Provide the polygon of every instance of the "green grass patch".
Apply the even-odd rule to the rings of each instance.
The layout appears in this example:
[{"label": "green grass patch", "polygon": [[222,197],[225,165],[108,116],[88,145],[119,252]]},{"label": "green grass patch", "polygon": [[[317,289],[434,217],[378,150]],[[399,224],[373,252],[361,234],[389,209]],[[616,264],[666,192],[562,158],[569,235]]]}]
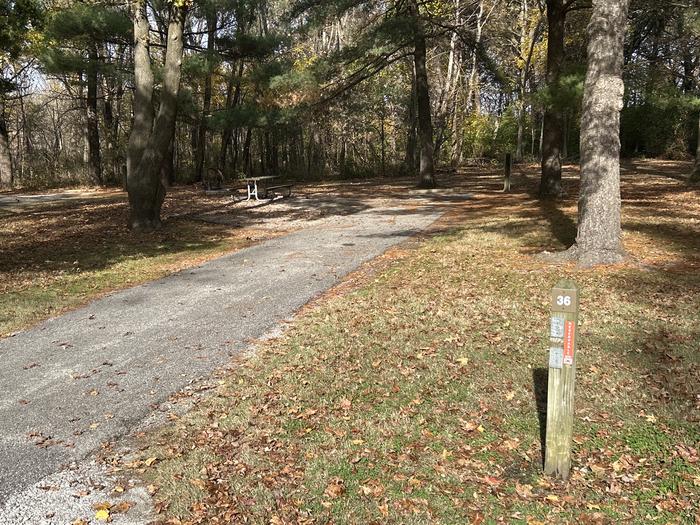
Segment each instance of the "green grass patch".
[{"label": "green grass patch", "polygon": [[251,244],[239,234],[233,235],[224,228],[193,222],[180,221],[153,235],[134,235],[124,232],[96,246],[94,240],[87,231],[78,243],[67,245],[58,244],[53,247],[37,245],[36,252],[30,255],[26,266],[12,266],[12,261],[5,261],[6,268],[0,268],[0,337],[31,326],[43,320],[80,306],[107,293],[151,281]]}]

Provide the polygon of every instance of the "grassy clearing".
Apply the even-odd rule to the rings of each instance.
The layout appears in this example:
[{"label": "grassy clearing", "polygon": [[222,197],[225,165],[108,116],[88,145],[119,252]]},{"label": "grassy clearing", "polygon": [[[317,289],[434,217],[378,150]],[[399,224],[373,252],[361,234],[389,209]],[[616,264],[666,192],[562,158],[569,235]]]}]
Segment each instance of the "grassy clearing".
[{"label": "grassy clearing", "polygon": [[[467,181],[476,199],[454,210],[428,242],[391,251],[357,289],[330,295],[300,316],[284,337],[267,343],[229,375],[217,391],[189,415],[143,439],[141,456],[159,458],[150,468],[137,461],[130,466],[151,488],[162,520],[171,523],[399,523],[403,524],[526,523],[694,523],[700,511],[700,346],[699,196],[672,179],[627,177],[624,184],[626,244],[636,259],[632,264],[592,271],[544,265],[531,255],[543,249],[562,249],[571,239],[576,204],[572,198],[561,207],[542,207],[526,193],[497,195],[498,179],[486,173]],[[567,484],[541,475],[541,409],[546,387],[548,292],[563,275],[579,282],[582,293],[573,476]]]}]

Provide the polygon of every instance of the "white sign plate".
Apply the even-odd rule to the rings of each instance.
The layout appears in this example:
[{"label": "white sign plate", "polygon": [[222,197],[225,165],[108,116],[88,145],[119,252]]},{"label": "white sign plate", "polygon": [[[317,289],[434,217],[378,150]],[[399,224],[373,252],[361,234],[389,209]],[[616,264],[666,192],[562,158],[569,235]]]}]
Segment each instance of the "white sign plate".
[{"label": "white sign plate", "polygon": [[562,339],[564,338],[564,322],[565,322],[564,318],[558,317],[551,317],[551,325],[550,336],[551,338]]}]

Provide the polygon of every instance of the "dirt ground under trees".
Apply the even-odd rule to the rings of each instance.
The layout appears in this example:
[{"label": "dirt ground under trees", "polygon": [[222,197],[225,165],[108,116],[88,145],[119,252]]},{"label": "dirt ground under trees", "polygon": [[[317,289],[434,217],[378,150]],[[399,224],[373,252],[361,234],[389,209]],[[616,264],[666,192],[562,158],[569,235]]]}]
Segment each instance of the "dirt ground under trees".
[{"label": "dirt ground under trees", "polygon": [[[193,187],[172,188],[164,206],[165,228],[151,235],[134,235],[125,228],[127,212],[126,194],[115,190],[74,190],[57,194],[37,193],[22,195],[4,192],[0,197],[0,294],[0,337],[112,291],[151,280],[256,242],[303,227],[310,221],[385,206],[391,202],[430,198],[446,206],[459,204],[467,193],[480,197],[466,206],[471,217],[488,216],[494,206],[521,216],[550,222],[557,246],[531,246],[528,250],[560,249],[573,242],[575,230],[576,169],[570,165],[563,181],[568,198],[560,204],[541,203],[532,197],[537,181],[537,166],[516,167],[512,193],[500,194],[500,166],[465,168],[456,173],[440,174],[441,189],[431,193],[415,190],[411,180],[375,180],[344,183],[302,184],[294,188],[294,198],[272,202],[232,202],[229,196],[208,196]],[[636,262],[677,270],[698,268],[697,234],[698,206],[697,191],[682,184],[691,168],[690,163],[674,161],[637,161],[625,163],[623,170],[623,201],[625,244]]]}]

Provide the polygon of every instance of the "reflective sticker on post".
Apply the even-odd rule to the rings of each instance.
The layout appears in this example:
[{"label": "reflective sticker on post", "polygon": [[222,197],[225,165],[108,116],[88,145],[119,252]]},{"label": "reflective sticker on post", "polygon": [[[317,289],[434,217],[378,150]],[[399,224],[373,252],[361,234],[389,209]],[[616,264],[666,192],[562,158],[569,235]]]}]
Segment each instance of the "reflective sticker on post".
[{"label": "reflective sticker on post", "polygon": [[573,365],[574,359],[575,328],[575,322],[571,321],[566,321],[565,325],[563,357],[563,363],[567,365]]},{"label": "reflective sticker on post", "polygon": [[551,317],[551,324],[550,337],[557,339],[564,339],[564,319],[561,317]]},{"label": "reflective sticker on post", "polygon": [[563,349],[559,347],[550,347],[549,364],[549,368],[562,369],[563,367]]}]

